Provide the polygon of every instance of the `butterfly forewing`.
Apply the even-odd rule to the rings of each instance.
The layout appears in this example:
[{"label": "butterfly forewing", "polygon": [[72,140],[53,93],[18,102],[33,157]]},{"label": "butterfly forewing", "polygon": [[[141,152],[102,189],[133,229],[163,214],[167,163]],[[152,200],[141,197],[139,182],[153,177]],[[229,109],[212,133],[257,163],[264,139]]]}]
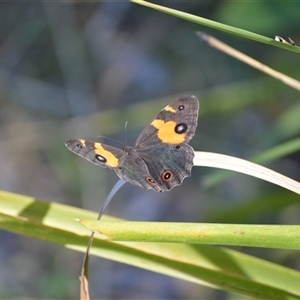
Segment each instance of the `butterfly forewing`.
[{"label": "butterfly forewing", "polygon": [[118,166],[121,157],[125,155],[124,151],[115,147],[104,144],[91,141],[87,140],[77,139],[70,139],[65,144],[68,149],[74,153],[80,156],[96,165],[109,168],[114,169]]},{"label": "butterfly forewing", "polygon": [[199,103],[196,97],[188,95],[189,96],[183,96],[173,101],[160,112],[156,116],[144,129],[139,136],[135,144],[135,148],[140,148],[157,145],[158,144],[177,144],[188,143],[193,136],[196,130],[198,117]]}]

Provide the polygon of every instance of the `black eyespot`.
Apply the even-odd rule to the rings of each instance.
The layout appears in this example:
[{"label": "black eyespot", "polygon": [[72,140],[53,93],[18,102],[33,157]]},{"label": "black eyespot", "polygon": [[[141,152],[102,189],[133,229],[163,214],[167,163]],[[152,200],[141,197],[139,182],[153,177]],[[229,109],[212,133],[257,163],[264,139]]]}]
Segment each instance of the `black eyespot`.
[{"label": "black eyespot", "polygon": [[76,144],[76,147],[80,149],[84,148],[83,147],[81,144]]},{"label": "black eyespot", "polygon": [[169,170],[167,170],[163,172],[161,176],[161,177],[164,182],[168,182],[168,181],[172,180],[172,179],[174,175],[172,174],[174,173]]},{"label": "black eyespot", "polygon": [[175,148],[176,149],[178,150],[182,147],[180,145],[176,145]]},{"label": "black eyespot", "polygon": [[180,111],[185,109],[185,106],[184,105],[180,105],[178,108]]},{"label": "black eyespot", "polygon": [[107,161],[107,159],[106,158],[102,156],[97,154],[96,156],[95,154],[95,157],[98,161],[102,163],[106,163]]},{"label": "black eyespot", "polygon": [[145,178],[147,182],[153,185],[154,184],[156,184],[156,181],[152,179],[154,178],[152,178],[148,176]]},{"label": "black eyespot", "polygon": [[181,124],[177,124],[175,127],[175,132],[179,134],[182,134],[186,132],[188,128],[187,124],[183,123],[179,123]]}]

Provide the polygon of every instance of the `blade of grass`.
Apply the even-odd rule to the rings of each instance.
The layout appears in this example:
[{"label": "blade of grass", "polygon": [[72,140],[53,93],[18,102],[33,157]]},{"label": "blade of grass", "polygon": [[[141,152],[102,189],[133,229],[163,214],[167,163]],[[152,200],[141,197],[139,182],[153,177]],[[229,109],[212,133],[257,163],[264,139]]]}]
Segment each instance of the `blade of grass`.
[{"label": "blade of grass", "polygon": [[[196,283],[223,289],[227,291],[264,299],[300,299],[300,274],[290,269],[228,249],[216,248],[200,245],[171,244],[161,243],[108,242],[95,238],[91,252],[98,256],[139,267],[159,273]],[[30,197],[0,191],[0,227],[7,230],[64,246],[71,249],[84,252],[90,232],[79,223],[73,219],[79,216],[92,219],[96,218],[97,214],[80,209],[60,204],[40,202]],[[105,216],[104,220],[118,220]]]},{"label": "blade of grass", "polygon": [[131,2],[145,6],[174,16],[192,22],[208,27],[221,31],[241,37],[259,42],[270,45],[285,49],[293,52],[300,53],[300,48],[298,47],[276,41],[272,38],[270,38],[245,30],[231,26],[207,19],[187,13],[148,2],[141,0],[130,0]]},{"label": "blade of grass", "polygon": [[[273,147],[247,159],[247,161],[250,161],[254,163],[265,164],[288,155],[296,152],[300,150],[300,138],[295,138],[295,139],[288,141]],[[231,177],[236,176],[236,173],[225,171],[221,171],[206,175],[203,179],[203,183],[206,188],[210,188]]]},{"label": "blade of grass", "polygon": [[245,160],[230,156],[221,154],[195,151],[194,164],[196,166],[202,166],[220,168],[234,171],[239,172],[262,179],[285,188],[298,194],[300,194],[300,183],[285,176],[281,174],[264,167]]},{"label": "blade of grass", "polygon": [[271,68],[260,62],[229,46],[217,39],[211,36],[201,32],[196,32],[196,34],[210,46],[239,60],[265,73],[278,80],[295,89],[299,91],[300,89],[300,82]]},{"label": "blade of grass", "polygon": [[179,243],[202,244],[215,245],[238,246],[259,247],[289,249],[300,249],[300,226],[294,225],[257,225],[223,224],[180,223],[146,222],[128,222],[104,221],[100,222],[96,220],[80,220],[80,222],[91,230],[100,233],[100,238],[111,241],[124,241],[141,242],[146,241],[160,243]]}]

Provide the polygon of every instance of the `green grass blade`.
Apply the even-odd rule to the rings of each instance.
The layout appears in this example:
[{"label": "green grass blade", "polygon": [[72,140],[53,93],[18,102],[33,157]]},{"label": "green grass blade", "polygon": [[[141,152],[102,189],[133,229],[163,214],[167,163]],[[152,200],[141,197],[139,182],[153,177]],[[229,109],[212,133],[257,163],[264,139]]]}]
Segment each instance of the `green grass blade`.
[{"label": "green grass blade", "polygon": [[[228,249],[219,249],[201,245],[194,245],[158,243],[140,242],[108,242],[96,238],[93,244],[92,253],[102,257],[178,278],[199,284],[221,288],[228,291],[263,299],[300,299],[300,274],[290,269]],[[80,209],[55,203],[40,202],[33,198],[1,191],[0,196],[0,227],[6,230],[58,244],[68,248],[84,252],[90,231],[73,219],[80,217],[89,219],[96,218],[97,214]],[[109,220],[111,225],[115,219],[105,216],[104,220]]]},{"label": "green grass blade", "polygon": [[241,37],[259,42],[270,45],[285,49],[293,52],[300,53],[300,48],[296,46],[293,46],[276,41],[272,38],[267,37],[245,30],[231,26],[227,25],[214,21],[200,17],[173,9],[162,6],[148,2],[140,0],[132,0],[130,1],[159,11],[165,13],[172,15],[179,18],[208,27]]},{"label": "green grass blade", "polygon": [[251,225],[229,224],[182,223],[146,222],[126,222],[85,220],[80,221],[92,231],[101,232],[101,238],[111,241],[128,241],[141,242],[146,241],[160,243],[180,243],[217,245],[238,246],[261,247],[271,248],[294,249],[300,250],[300,226],[294,225]]}]

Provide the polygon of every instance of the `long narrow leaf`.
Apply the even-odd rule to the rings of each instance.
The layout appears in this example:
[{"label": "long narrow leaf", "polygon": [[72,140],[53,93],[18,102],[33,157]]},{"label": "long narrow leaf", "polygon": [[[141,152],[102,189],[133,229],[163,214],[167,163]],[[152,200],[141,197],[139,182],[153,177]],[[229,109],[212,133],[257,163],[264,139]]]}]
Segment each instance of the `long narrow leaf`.
[{"label": "long narrow leaf", "polygon": [[[252,163],[266,164],[275,160],[291,154],[296,152],[300,150],[300,138],[296,138],[275,146],[247,159],[247,161],[254,162]],[[210,188],[227,179],[232,177],[236,175],[236,173],[225,171],[219,171],[206,175],[203,179],[203,183],[205,186]]]},{"label": "long narrow leaf", "polygon": [[[99,256],[153,271],[192,282],[222,289],[232,292],[263,299],[300,299],[300,274],[290,269],[228,249],[221,249],[200,245],[172,244],[160,243],[110,242],[95,238],[92,249],[92,253]],[[74,219],[79,217],[89,219],[96,218],[97,214],[80,209],[59,204],[40,202],[33,198],[1,191],[0,196],[0,228],[64,246],[75,250],[84,251],[90,232]],[[105,217],[104,220],[118,220],[111,218]],[[252,239],[257,239],[257,236]]]},{"label": "long narrow leaf", "polygon": [[155,242],[182,243],[220,245],[261,247],[271,248],[294,249],[300,250],[300,225],[254,225],[220,224],[180,223],[144,222],[126,222],[87,220],[80,221],[91,230],[96,231],[101,233],[100,238],[111,241],[129,241],[140,242],[144,241]]},{"label": "long narrow leaf", "polygon": [[131,0],[131,2],[149,7],[154,9],[174,16],[192,22],[208,27],[228,33],[252,40],[274,46],[288,50],[293,52],[300,53],[300,47],[294,46],[276,41],[275,39],[266,37],[252,32],[231,26],[214,21],[197,16],[159,5],[148,2],[141,0]]}]

